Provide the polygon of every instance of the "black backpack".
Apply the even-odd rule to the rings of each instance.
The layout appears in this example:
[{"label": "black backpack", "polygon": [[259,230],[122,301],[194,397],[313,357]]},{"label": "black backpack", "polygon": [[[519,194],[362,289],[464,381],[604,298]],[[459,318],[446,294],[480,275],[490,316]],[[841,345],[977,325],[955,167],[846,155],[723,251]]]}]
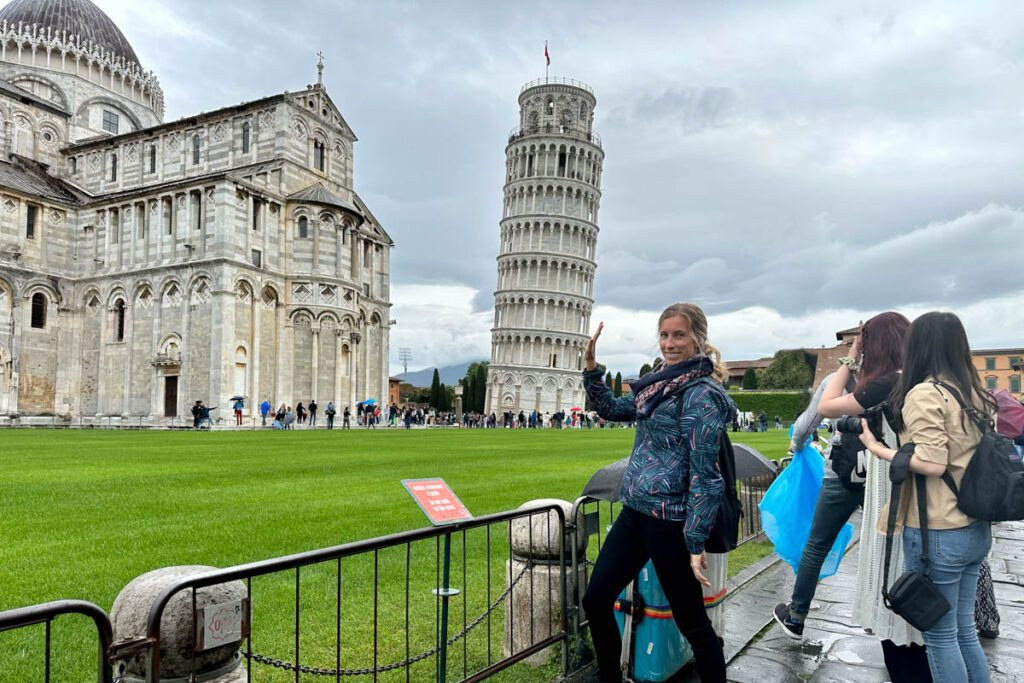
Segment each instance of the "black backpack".
[{"label": "black backpack", "polygon": [[949,392],[979,429],[982,435],[973,457],[968,464],[959,488],[948,471],[942,474],[942,479],[957,497],[959,509],[971,518],[992,522],[1024,520],[1024,465],[1017,454],[1012,441],[996,431],[990,418],[965,402],[957,389],[942,381],[932,381],[935,385],[940,386]]},{"label": "black backpack", "polygon": [[744,513],[737,489],[735,455],[728,433],[723,429],[721,436],[719,452],[719,467],[724,483],[723,494],[715,521],[705,542],[705,550],[714,553],[724,553],[735,549],[738,545],[740,520]]},{"label": "black backpack", "polygon": [[[740,518],[744,516],[742,504],[738,496],[736,474],[735,453],[727,429],[723,428],[720,439],[718,462],[724,485],[723,493],[715,521],[710,530],[705,543],[705,551],[713,553],[725,553],[733,550],[738,546]],[[730,424],[734,408],[727,404],[722,424]],[[678,420],[682,411],[683,399],[681,395],[676,403],[676,419]],[[707,383],[718,392],[720,388],[708,380],[701,379],[694,383]]]}]

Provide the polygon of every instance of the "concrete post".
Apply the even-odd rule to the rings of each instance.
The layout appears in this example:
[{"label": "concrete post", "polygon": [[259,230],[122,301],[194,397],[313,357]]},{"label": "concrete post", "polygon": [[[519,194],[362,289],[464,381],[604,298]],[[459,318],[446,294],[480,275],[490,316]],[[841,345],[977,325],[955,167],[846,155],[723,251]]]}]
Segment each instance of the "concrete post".
[{"label": "concrete post", "polygon": [[[161,568],[139,576],[126,586],[116,598],[110,613],[115,641],[145,636],[149,611],[153,603],[166,587],[184,578],[216,569],[208,566],[194,565]],[[160,653],[161,657],[160,680],[187,680],[191,673],[193,644],[196,637],[196,628],[193,623],[191,590],[185,590],[173,597],[165,609],[161,623]],[[214,683],[247,683],[248,677],[240,655],[241,639],[197,652],[195,658],[197,679]],[[196,595],[196,610],[212,606],[238,603],[247,598],[245,584],[240,580],[197,590]],[[145,676],[145,652],[140,653],[120,662],[115,678],[124,683],[143,683]]]},{"label": "concrete post", "polygon": [[[505,603],[504,651],[506,656],[520,651],[557,633],[561,620],[567,617],[562,613],[561,592],[561,577],[562,567],[559,563],[560,529],[556,512],[542,512],[513,520],[511,526],[512,559],[506,562],[506,587],[515,582]],[[571,561],[571,546],[567,537],[564,560],[567,566],[566,604],[571,607],[574,588],[578,583],[583,589],[586,579],[585,566],[582,562],[575,568],[568,567]],[[527,501],[519,509],[557,503],[564,511],[567,521],[573,505],[567,501],[552,499]],[[529,657],[525,661],[534,666],[541,666],[550,657],[551,647]],[[585,558],[586,536],[578,534],[578,557]],[[582,514],[579,514],[578,525],[582,525]]]}]

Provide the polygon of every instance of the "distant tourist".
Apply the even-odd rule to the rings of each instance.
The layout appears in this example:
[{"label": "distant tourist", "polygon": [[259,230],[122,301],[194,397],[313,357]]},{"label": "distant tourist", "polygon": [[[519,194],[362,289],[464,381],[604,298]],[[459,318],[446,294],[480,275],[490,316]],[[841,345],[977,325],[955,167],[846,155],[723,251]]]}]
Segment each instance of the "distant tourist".
[{"label": "distant tourist", "polygon": [[334,425],[334,420],[336,413],[336,409],[333,401],[329,401],[325,409],[325,413],[327,420],[327,429],[332,430]]},{"label": "distant tourist", "polygon": [[271,405],[269,401],[265,399],[260,405],[260,412],[262,420],[262,426],[266,426],[267,417],[271,409]]},{"label": "distant tourist", "polygon": [[234,412],[235,422],[236,426],[242,426],[242,415],[244,407],[244,401],[240,396],[234,403],[232,407]]},{"label": "distant tourist", "polygon": [[318,406],[315,400],[311,400],[308,406],[309,416],[309,426],[315,426]]}]

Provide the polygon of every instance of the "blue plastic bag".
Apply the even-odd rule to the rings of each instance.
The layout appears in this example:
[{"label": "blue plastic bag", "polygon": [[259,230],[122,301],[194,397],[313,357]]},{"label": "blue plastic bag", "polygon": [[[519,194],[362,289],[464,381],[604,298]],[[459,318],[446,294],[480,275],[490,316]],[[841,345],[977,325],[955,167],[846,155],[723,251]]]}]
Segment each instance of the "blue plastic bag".
[{"label": "blue plastic bag", "polygon": [[[824,460],[816,450],[806,445],[794,454],[792,462],[776,479],[765,494],[759,506],[763,529],[775,546],[775,552],[797,572],[803,550],[807,542],[824,474]],[[822,566],[819,579],[835,574],[853,534],[853,525],[848,521],[841,530]]]}]

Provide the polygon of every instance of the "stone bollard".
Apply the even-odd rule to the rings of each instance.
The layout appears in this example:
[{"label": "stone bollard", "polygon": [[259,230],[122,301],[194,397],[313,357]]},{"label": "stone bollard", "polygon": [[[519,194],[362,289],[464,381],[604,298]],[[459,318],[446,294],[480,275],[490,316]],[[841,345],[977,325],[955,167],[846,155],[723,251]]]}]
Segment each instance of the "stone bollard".
[{"label": "stone bollard", "polygon": [[[162,568],[141,575],[128,584],[116,598],[110,613],[115,641],[146,636],[148,616],[152,605],[165,588],[183,578],[216,569],[208,566],[193,565]],[[175,595],[166,606],[161,623],[160,655],[161,659],[160,680],[190,680],[192,645],[196,637],[192,611],[192,590],[183,590]],[[196,680],[213,683],[245,683],[248,679],[239,652],[241,640],[195,653]],[[196,590],[196,610],[209,606],[239,602],[247,597],[245,584],[239,580],[227,583]],[[115,678],[126,683],[142,683],[145,678],[145,653],[141,652],[121,662]]]},{"label": "stone bollard", "polygon": [[[514,585],[505,602],[504,651],[506,657],[518,652],[557,633],[560,621],[563,617],[561,599],[561,568],[559,564],[560,528],[557,514],[553,512],[541,513],[512,520],[511,527],[512,559],[506,562],[506,590],[514,580]],[[567,569],[567,602],[571,608],[574,584],[585,585],[585,565],[581,562],[575,570]],[[557,503],[564,511],[567,522],[573,504],[556,499],[541,499],[525,503],[519,509]],[[549,648],[528,657],[525,661],[534,666],[541,666],[549,657]],[[578,556],[584,559],[587,539],[583,534],[578,534]],[[571,548],[567,537],[565,548],[565,564],[571,563]],[[577,526],[582,526],[582,511],[577,518]]]},{"label": "stone bollard", "polygon": [[727,595],[726,585],[728,578],[728,553],[706,553],[708,568],[704,573],[711,583],[711,587],[702,587],[707,613],[717,634],[724,639],[725,631],[725,616],[724,601]]}]

